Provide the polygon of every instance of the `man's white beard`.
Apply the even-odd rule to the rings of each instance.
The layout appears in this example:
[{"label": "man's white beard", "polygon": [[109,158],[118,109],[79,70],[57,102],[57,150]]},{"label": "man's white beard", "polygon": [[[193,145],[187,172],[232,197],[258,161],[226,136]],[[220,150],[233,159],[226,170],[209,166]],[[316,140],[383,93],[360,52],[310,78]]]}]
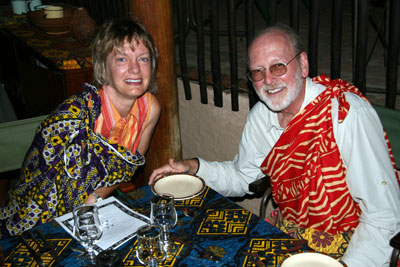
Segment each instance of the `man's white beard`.
[{"label": "man's white beard", "polygon": [[[275,112],[279,112],[284,110],[287,108],[296,100],[300,93],[303,85],[303,79],[301,75],[301,70],[299,67],[296,73],[296,84],[292,87],[288,87],[287,84],[276,85],[272,88],[264,84],[262,88],[260,90],[256,90],[258,96],[259,96],[260,100],[264,102],[268,107],[270,109]],[[272,100],[271,98],[267,96],[267,94],[263,93],[270,89],[277,88],[281,88],[286,87],[287,91],[287,92],[283,98],[279,100],[279,102],[274,104]],[[274,102],[276,102],[276,98],[275,100]]]}]

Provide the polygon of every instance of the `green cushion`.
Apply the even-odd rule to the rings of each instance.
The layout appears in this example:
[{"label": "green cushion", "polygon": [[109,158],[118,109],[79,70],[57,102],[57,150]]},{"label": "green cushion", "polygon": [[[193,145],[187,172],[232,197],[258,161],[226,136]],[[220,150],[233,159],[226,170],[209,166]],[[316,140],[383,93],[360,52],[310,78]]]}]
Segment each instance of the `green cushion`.
[{"label": "green cushion", "polygon": [[30,146],[32,142],[35,132],[36,128],[39,126],[40,122],[46,118],[46,116],[41,116],[22,120],[18,120],[4,123],[0,123],[0,172],[4,172],[21,168],[22,163],[26,153]]},{"label": "green cushion", "polygon": [[394,110],[378,106],[374,106],[380,118],[384,128],[389,138],[393,153],[396,163],[397,168],[400,168],[400,110]]}]

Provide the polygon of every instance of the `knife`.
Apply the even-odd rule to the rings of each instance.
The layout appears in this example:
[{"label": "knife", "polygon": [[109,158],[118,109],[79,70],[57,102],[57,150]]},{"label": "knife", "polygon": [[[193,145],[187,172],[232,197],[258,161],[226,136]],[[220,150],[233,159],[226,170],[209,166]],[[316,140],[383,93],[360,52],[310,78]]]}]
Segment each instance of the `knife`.
[{"label": "knife", "polygon": [[27,248],[30,254],[39,266],[44,267],[46,266],[39,255],[36,252],[28,243],[24,236],[21,233],[20,237],[22,241]]}]

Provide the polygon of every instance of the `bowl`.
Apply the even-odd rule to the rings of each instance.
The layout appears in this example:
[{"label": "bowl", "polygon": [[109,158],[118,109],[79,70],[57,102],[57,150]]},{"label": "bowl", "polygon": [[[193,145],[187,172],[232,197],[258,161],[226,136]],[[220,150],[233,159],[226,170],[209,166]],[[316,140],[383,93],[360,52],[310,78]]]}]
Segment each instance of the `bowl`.
[{"label": "bowl", "polygon": [[64,8],[60,6],[51,6],[49,7],[45,7],[44,10],[43,8],[46,19],[54,19],[63,18],[64,16]]},{"label": "bowl", "polygon": [[56,18],[48,19],[45,18],[44,10],[42,9],[28,12],[27,16],[31,23],[43,30],[49,34],[63,34],[68,33],[70,29],[70,25],[74,14],[75,8],[69,7],[64,6],[64,17],[60,18]]}]

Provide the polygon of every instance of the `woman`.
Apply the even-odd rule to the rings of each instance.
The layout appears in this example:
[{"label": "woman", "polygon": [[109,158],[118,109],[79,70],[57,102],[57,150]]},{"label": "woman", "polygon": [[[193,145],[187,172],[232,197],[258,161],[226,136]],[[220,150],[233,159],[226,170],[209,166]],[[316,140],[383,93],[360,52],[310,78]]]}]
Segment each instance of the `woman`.
[{"label": "woman", "polygon": [[104,25],[95,38],[93,52],[94,85],[84,84],[85,91],[66,100],[47,119],[43,121],[38,129],[32,144],[25,158],[19,181],[14,188],[9,191],[7,203],[0,210],[1,235],[5,236],[19,234],[39,224],[48,222],[56,217],[72,211],[75,207],[85,204],[93,203],[108,196],[121,182],[130,181],[137,167],[145,163],[144,157],[148,148],[156,125],[160,115],[160,105],[154,94],[156,90],[156,73],[158,52],[151,37],[142,24],[132,18],[113,19]]}]

